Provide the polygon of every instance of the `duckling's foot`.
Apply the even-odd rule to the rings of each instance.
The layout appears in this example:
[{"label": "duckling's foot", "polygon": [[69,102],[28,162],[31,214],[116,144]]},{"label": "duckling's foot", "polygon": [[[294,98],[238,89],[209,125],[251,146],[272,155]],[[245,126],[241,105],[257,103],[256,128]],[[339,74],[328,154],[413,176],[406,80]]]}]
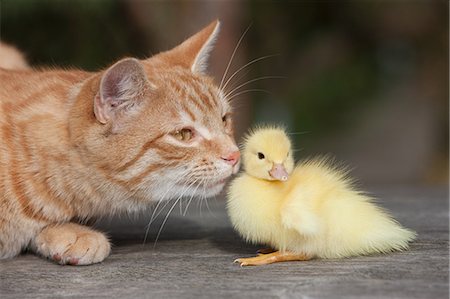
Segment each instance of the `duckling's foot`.
[{"label": "duckling's foot", "polygon": [[304,261],[309,260],[312,258],[304,254],[293,253],[289,252],[283,252],[277,251],[272,253],[266,254],[262,254],[258,256],[250,258],[240,258],[235,260],[234,263],[239,263],[241,267],[246,266],[251,266],[264,265],[278,262],[291,261]]},{"label": "duckling's foot", "polygon": [[275,252],[275,250],[274,249],[269,247],[270,248],[266,248],[258,249],[256,252],[258,256],[260,255],[267,254]]}]

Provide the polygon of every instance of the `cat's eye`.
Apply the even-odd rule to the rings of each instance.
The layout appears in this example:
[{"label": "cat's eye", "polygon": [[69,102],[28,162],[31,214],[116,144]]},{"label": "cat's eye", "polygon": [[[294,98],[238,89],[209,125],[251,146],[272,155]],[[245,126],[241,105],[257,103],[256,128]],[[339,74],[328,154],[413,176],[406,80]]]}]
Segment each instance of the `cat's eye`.
[{"label": "cat's eye", "polygon": [[259,152],[257,154],[259,159],[261,159],[261,160],[265,158],[265,155],[263,153]]},{"label": "cat's eye", "polygon": [[175,131],[172,135],[177,139],[181,141],[187,142],[188,141],[192,139],[194,134],[192,130],[188,128],[183,128],[183,129]]},{"label": "cat's eye", "polygon": [[222,118],[222,123],[223,121],[224,126],[227,126],[229,122],[230,118],[230,115],[229,114],[225,114]]}]

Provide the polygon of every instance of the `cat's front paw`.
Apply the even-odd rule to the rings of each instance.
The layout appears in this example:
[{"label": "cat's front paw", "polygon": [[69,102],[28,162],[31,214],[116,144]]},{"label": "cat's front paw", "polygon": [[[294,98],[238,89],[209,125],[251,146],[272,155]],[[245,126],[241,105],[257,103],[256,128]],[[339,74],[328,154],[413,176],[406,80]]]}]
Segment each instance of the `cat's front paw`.
[{"label": "cat's front paw", "polygon": [[104,234],[93,230],[87,227],[72,223],[68,223],[60,225],[45,227],[34,241],[34,246],[37,252],[45,257],[53,260],[60,264],[79,265],[87,265],[97,263],[102,261],[110,254],[110,244]]}]

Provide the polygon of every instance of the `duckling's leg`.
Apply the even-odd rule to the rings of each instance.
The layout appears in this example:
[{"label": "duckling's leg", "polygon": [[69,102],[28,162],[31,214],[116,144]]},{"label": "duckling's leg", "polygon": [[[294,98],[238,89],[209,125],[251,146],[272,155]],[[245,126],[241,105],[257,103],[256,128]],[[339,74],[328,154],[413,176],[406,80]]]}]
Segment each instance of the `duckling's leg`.
[{"label": "duckling's leg", "polygon": [[277,250],[275,250],[272,248],[269,247],[267,248],[258,249],[256,253],[257,253],[258,257],[260,255],[272,253],[276,251]]},{"label": "duckling's leg", "polygon": [[289,252],[283,252],[277,251],[272,253],[266,254],[262,254],[258,256],[250,258],[240,258],[233,261],[240,264],[240,266],[252,266],[269,264],[278,262],[291,261],[304,261],[309,260],[312,258],[304,254],[293,253]]}]

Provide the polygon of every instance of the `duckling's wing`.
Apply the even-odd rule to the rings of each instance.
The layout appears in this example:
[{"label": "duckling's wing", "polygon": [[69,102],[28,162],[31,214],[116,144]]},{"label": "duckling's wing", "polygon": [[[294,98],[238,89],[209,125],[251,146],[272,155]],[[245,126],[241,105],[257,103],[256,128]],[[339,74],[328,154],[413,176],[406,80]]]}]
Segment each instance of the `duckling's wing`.
[{"label": "duckling's wing", "polygon": [[322,226],[320,219],[305,202],[303,202],[297,195],[299,194],[295,194],[285,201],[285,203],[281,209],[281,217],[282,225],[287,229],[292,229],[296,230],[299,234],[307,236],[313,236],[319,234],[321,230]]}]

